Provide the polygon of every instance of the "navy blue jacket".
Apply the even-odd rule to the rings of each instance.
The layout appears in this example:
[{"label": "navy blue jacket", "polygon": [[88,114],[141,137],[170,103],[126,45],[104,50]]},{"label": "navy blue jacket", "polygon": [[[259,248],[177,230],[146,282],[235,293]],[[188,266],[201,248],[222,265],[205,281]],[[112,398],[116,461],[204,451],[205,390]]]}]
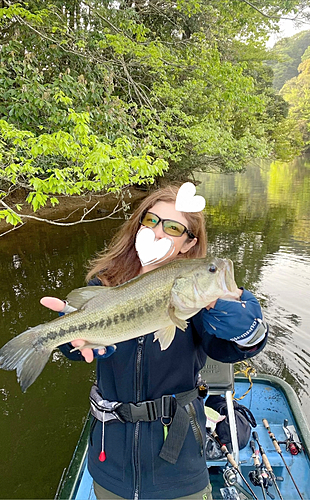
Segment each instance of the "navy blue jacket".
[{"label": "navy blue jacket", "polygon": [[[268,338],[264,338],[255,351],[245,351],[240,349],[236,343],[208,333],[204,326],[204,317],[209,311],[203,310],[189,320],[186,332],[177,329],[175,338],[167,350],[161,351],[158,341],[154,342],[151,334],[124,342],[118,344],[116,352],[108,358],[97,360],[97,384],[104,399],[129,403],[155,399],[167,394],[174,394],[193,389],[196,384],[199,371],[204,365],[208,355],[217,360],[232,363],[251,357],[262,350]],[[205,488],[209,482],[205,454],[201,455],[201,449],[190,426],[177,462],[174,465],[158,457],[164,440],[163,426],[159,419],[153,422],[122,423],[117,421],[105,424],[105,443],[106,461],[100,462],[98,458],[101,450],[102,423],[97,420],[90,441],[88,463],[90,473],[95,481],[103,487],[117,495],[129,499],[171,499],[192,494]],[[200,397],[193,402],[198,424],[205,437],[205,419],[203,401]],[[70,344],[59,347],[63,353],[72,359],[83,359],[78,352],[69,354]],[[97,285],[101,282],[93,279],[90,284]],[[230,334],[230,338],[234,337],[233,329]]]}]

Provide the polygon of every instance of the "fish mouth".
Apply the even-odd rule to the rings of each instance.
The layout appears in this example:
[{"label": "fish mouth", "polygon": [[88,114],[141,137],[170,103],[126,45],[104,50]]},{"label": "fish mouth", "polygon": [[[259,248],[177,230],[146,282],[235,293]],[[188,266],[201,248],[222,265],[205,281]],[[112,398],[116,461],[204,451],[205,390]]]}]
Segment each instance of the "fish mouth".
[{"label": "fish mouth", "polygon": [[[193,286],[194,294],[198,304],[201,300],[205,300],[207,304],[219,298],[226,300],[239,300],[240,292],[234,280],[234,267],[233,262],[229,259],[224,259],[214,258],[212,261],[212,266],[216,267],[215,285],[211,287],[211,290],[205,287],[205,282],[200,282],[198,277],[194,275]],[[210,270],[210,263],[208,263],[208,267]]]},{"label": "fish mouth", "polygon": [[239,297],[238,289],[234,277],[234,267],[233,262],[229,259],[224,259],[224,265],[222,269],[219,274],[220,285],[224,293],[223,298],[230,299],[235,299]]}]

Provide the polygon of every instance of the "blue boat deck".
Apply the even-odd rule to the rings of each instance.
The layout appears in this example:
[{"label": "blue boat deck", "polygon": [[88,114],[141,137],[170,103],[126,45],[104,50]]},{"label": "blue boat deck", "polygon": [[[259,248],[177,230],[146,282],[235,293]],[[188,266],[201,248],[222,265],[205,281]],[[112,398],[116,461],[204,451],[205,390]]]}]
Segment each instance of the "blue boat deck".
[{"label": "blue boat deck", "polygon": [[[263,418],[267,418],[271,430],[278,441],[285,441],[285,435],[283,428],[284,419],[288,420],[288,425],[294,425],[305,449],[295,457],[285,449],[285,445],[281,445],[283,456],[300,490],[304,500],[310,500],[310,463],[309,459],[310,437],[309,430],[300,408],[300,405],[295,394],[289,386],[275,377],[255,378],[252,389],[240,402],[252,411],[257,421],[257,426],[255,430],[270,462],[276,476],[285,478],[277,483],[284,500],[294,500],[300,498],[290,477],[287,472],[280,455],[276,452],[268,433],[262,423]],[[61,488],[56,498],[71,500],[96,500],[92,485],[92,479],[88,472],[86,463],[87,459],[87,447],[83,439],[80,443],[82,450],[79,456],[74,457],[67,473],[67,478],[71,479],[70,494],[66,488],[66,484]],[[214,488],[213,494],[215,499],[222,498],[218,489],[224,487],[224,481],[218,467],[225,467],[225,461],[208,462],[211,480]],[[240,452],[240,469],[247,480],[249,480],[249,472],[254,469],[251,449],[249,445]],[[237,378],[235,382],[236,398],[242,396],[248,388],[248,380],[243,378]],[[254,486],[250,483],[259,500],[264,500],[260,487]],[[272,484],[269,488],[270,493],[278,500],[279,496]],[[78,462],[78,473],[74,465],[74,461]],[[247,490],[245,484],[241,483],[245,490]]]},{"label": "blue boat deck", "polygon": [[[301,417],[302,416],[298,400],[293,392],[289,395],[284,393],[281,387],[272,385],[270,381],[257,379],[251,390],[240,403],[250,409],[256,418],[257,424],[255,430],[277,477],[283,477],[284,481],[277,482],[282,495],[285,500],[294,500],[300,498],[292,481],[289,477],[281,457],[276,451],[267,431],[262,422],[263,417],[267,419],[271,430],[278,441],[284,441],[286,437],[283,428],[284,419],[288,420],[288,425],[294,425],[305,448],[302,452],[294,456],[287,451],[284,444],[280,446],[284,459],[289,468],[304,499],[309,500],[310,496],[309,484],[310,478],[309,443],[308,429],[306,423]],[[240,451],[240,469],[247,480],[249,472],[254,469],[250,445]],[[245,381],[237,381],[235,385],[236,392],[235,397],[237,398],[243,394],[247,384]],[[251,486],[259,499],[263,498],[260,487]],[[270,486],[270,492],[279,498],[274,486]]]},{"label": "blue boat deck", "polygon": [[78,500],[96,500],[96,497],[93,488],[93,482],[91,477],[88,471],[86,461],[84,463],[81,480],[80,484],[76,486],[78,486],[77,492],[75,497],[72,497]]}]

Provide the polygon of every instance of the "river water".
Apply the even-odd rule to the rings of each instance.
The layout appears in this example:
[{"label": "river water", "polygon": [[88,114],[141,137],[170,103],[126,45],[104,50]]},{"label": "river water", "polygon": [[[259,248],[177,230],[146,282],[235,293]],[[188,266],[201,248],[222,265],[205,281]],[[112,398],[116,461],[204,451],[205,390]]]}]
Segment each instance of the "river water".
[{"label": "river water", "polygon": [[[236,281],[255,293],[260,301],[270,326],[270,339],[264,351],[251,361],[260,372],[275,374],[286,380],[295,390],[306,414],[310,415],[310,169],[310,160],[298,159],[291,163],[258,163],[249,167],[245,173],[225,176],[221,174],[202,174],[198,191],[206,197],[207,228],[210,253],[231,258],[235,262]],[[14,372],[0,372],[0,499],[53,499],[63,469],[68,465],[88,410],[88,392],[94,377],[94,367],[85,363],[71,363],[58,352],[55,352],[39,378],[28,390],[26,394],[22,394]],[[1,345],[29,327],[54,318],[54,314],[40,306],[39,299],[44,295],[66,296],[69,291],[84,284],[85,266],[89,258],[106,245],[122,221],[116,219],[63,228],[37,223],[29,224],[0,238],[0,300],[1,308],[0,325]]]}]

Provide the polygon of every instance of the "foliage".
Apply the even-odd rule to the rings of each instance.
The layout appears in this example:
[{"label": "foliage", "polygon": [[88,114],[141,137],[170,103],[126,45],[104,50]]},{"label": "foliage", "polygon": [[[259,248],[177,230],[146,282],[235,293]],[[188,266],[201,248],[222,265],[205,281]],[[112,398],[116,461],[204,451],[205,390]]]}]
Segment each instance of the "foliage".
[{"label": "foliage", "polygon": [[[36,136],[31,132],[19,130],[4,120],[0,120],[0,130],[3,141],[0,145],[0,152],[2,163],[5,167],[0,169],[0,176],[4,184],[19,185],[29,190],[27,200],[32,206],[34,212],[46,204],[48,198],[53,206],[58,203],[57,194],[74,195],[80,195],[86,192],[101,192],[104,188],[114,192],[125,185],[152,181],[155,175],[161,175],[167,164],[162,160],[153,158],[140,148],[140,155],[136,156],[133,150],[133,146],[126,137],[119,137],[113,143],[101,140],[90,131],[88,113],[76,113],[69,109],[67,118],[72,124],[68,132],[63,130],[48,134],[44,133]],[[22,220],[10,210],[3,210],[0,214],[0,218],[6,217],[6,221],[14,224]]]},{"label": "foliage", "polygon": [[282,39],[276,43],[271,52],[270,57],[273,58],[271,65],[274,72],[274,88],[279,91],[285,83],[285,82],[298,75],[298,67],[301,62],[304,53],[310,44],[310,31],[302,31],[290,37]]},{"label": "foliage", "polygon": [[308,59],[310,59],[310,45],[309,45],[303,54],[301,58],[301,60],[302,62]]},{"label": "foliage", "polygon": [[119,1],[31,0],[27,3],[6,2],[0,10],[1,41],[0,60],[0,111],[3,118],[0,123],[0,186],[4,208],[0,216],[13,224],[21,220],[22,214],[3,199],[17,187],[27,189],[27,200],[35,211],[49,202],[56,205],[59,195],[76,195],[110,190],[117,191],[124,186],[154,181],[169,168],[169,175],[180,180],[200,170],[230,171],[243,169],[250,157],[265,157],[271,153],[275,139],[273,131],[286,112],[271,90],[271,82],[263,63],[262,46],[269,30],[276,27],[280,16],[298,8],[300,1],[269,0],[251,1],[155,0]]},{"label": "foliage", "polygon": [[305,150],[309,149],[310,141],[310,59],[304,59],[302,63],[299,66],[299,75],[293,78],[286,83],[281,90],[281,93],[290,106],[288,118],[289,118],[290,122],[295,128],[300,138],[299,140],[301,147]]}]

